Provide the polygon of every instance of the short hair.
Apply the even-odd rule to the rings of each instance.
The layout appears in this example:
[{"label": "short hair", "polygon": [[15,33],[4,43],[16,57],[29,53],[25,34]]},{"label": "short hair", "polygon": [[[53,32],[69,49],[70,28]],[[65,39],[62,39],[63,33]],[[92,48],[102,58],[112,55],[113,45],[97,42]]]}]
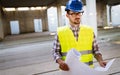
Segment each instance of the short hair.
[{"label": "short hair", "polygon": [[64,11],[68,12],[66,13],[69,14],[70,10],[69,9]]}]

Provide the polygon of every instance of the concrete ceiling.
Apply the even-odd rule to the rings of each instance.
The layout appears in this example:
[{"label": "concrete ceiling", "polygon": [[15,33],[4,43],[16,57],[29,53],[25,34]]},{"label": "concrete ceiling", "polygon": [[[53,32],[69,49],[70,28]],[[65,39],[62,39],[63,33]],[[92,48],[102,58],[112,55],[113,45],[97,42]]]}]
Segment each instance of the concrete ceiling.
[{"label": "concrete ceiling", "polygon": [[55,3],[57,1],[55,0],[1,0],[1,5],[4,7],[25,7],[38,6],[48,6]]},{"label": "concrete ceiling", "polygon": [[[56,2],[60,2],[60,1],[65,4],[67,2],[65,1],[69,1],[67,0],[0,0],[0,4],[4,7],[26,7],[39,6],[48,6],[58,3]],[[113,5],[120,4],[120,0],[103,0],[109,5]],[[85,2],[85,0],[82,1]]]}]

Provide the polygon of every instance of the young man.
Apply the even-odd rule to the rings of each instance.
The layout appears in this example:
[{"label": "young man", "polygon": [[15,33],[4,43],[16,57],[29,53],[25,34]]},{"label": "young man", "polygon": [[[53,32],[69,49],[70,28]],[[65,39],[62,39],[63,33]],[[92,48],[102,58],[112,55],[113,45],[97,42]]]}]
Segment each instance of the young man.
[{"label": "young man", "polygon": [[93,67],[93,55],[96,58],[100,65],[100,66],[105,67],[106,63],[107,62],[104,62],[102,58],[102,54],[99,52],[97,43],[95,37],[94,33],[92,28],[87,26],[83,25],[80,24],[82,13],[83,15],[83,8],[82,10],[83,5],[81,1],[82,0],[69,0],[66,6],[66,7],[65,11],[67,12],[66,15],[69,20],[69,24],[71,25],[67,26],[59,27],[57,31],[57,36],[56,34],[53,50],[53,54],[54,58],[59,65],[60,69],[66,71],[70,70],[69,69],[69,67],[64,61],[66,57],[67,52],[71,49],[73,48],[77,50],[82,54],[81,59],[80,61],[90,66],[91,67]]}]

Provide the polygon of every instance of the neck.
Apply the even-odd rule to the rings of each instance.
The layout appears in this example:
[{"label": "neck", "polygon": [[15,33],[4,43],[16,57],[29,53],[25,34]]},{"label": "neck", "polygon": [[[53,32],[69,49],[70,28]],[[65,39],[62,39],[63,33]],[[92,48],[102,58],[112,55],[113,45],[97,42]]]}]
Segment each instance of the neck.
[{"label": "neck", "polygon": [[71,27],[79,27],[80,25],[81,24],[75,25],[71,24]]}]

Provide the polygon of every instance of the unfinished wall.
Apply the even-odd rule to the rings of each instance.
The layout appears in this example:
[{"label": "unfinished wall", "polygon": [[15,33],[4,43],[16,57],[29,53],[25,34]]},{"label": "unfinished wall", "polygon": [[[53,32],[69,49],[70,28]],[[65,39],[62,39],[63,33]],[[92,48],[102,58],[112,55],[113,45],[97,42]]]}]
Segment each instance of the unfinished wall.
[{"label": "unfinished wall", "polygon": [[27,11],[4,11],[5,16],[6,18],[6,22],[7,24],[5,28],[8,30],[7,33],[7,34],[11,34],[10,25],[10,21],[13,21],[18,20],[19,21],[20,33],[27,33],[34,32],[34,19],[42,19],[42,23],[43,31],[47,30],[47,25],[46,21],[48,21],[46,19],[47,15],[46,17],[47,13],[46,10],[31,10]]},{"label": "unfinished wall", "polygon": [[107,25],[107,10],[105,1],[101,0],[103,1],[99,0],[97,0],[96,7],[97,5],[97,23],[98,27],[102,27]]}]

